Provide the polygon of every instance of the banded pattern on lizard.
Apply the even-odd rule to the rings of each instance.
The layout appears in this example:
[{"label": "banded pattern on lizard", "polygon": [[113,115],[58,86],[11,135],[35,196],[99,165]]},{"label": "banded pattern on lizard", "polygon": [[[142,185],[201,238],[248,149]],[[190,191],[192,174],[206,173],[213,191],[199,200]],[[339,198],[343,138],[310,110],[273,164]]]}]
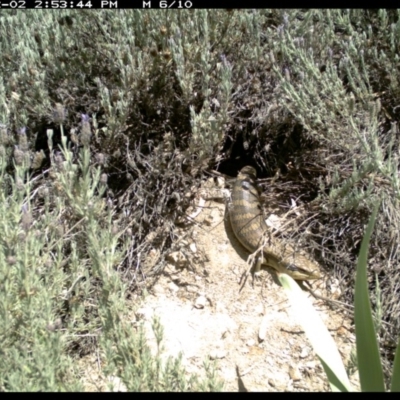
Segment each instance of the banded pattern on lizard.
[{"label": "banded pattern on lizard", "polygon": [[233,185],[231,197],[231,201],[228,207],[229,215],[233,232],[241,244],[249,251],[253,253],[263,246],[262,254],[264,258],[258,264],[256,268],[260,270],[261,264],[266,264],[272,267],[278,272],[287,274],[296,280],[309,280],[322,278],[320,272],[318,265],[303,254],[289,245],[284,245],[276,238],[270,235],[269,229],[264,219],[261,207],[260,199],[256,183],[256,170],[250,166],[245,166],[239,173]]}]

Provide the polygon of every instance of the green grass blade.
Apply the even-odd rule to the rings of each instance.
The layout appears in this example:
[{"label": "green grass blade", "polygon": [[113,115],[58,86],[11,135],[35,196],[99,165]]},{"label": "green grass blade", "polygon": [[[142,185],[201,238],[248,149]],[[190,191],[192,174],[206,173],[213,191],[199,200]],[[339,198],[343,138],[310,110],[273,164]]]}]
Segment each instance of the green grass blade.
[{"label": "green grass blade", "polygon": [[322,364],[329,381],[332,391],[351,391],[353,390],[348,379],[342,360],[332,337],[316,311],[297,284],[291,277],[285,274],[279,274],[279,279],[299,320],[300,323],[315,352],[319,358]]},{"label": "green grass blade", "polygon": [[400,336],[399,339],[396,352],[394,361],[392,378],[391,383],[391,392],[400,392]]},{"label": "green grass blade", "polygon": [[369,244],[379,206],[378,205],[373,212],[363,239],[357,265],[357,270],[355,288],[355,325],[357,356],[360,382],[362,391],[385,391],[382,367],[380,357],[372,315],[370,302],[368,293],[367,272],[367,260]]}]

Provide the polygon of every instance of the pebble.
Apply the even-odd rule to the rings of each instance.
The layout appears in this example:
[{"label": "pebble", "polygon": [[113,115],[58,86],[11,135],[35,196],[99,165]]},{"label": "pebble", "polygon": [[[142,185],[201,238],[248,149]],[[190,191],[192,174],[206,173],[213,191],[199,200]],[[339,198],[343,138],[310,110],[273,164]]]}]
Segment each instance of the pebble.
[{"label": "pebble", "polygon": [[207,301],[206,297],[202,296],[199,296],[196,300],[194,304],[194,307],[198,309],[203,309],[205,306],[207,302]]},{"label": "pebble", "polygon": [[294,381],[298,381],[301,380],[302,376],[300,372],[300,371],[297,366],[289,366],[289,374],[290,378]]},{"label": "pebble", "polygon": [[226,357],[226,351],[222,349],[218,349],[216,350],[212,350],[209,355],[210,359],[213,360],[218,359],[222,359]]}]

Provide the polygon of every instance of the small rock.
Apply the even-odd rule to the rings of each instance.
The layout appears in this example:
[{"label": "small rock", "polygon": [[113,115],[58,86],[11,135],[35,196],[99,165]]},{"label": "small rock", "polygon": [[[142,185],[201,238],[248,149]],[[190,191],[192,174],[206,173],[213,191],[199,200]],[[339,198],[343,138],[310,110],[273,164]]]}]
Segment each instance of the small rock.
[{"label": "small rock", "polygon": [[294,381],[298,381],[301,380],[302,377],[300,372],[297,366],[289,366],[289,374],[290,378]]},{"label": "small rock", "polygon": [[157,232],[153,232],[155,231],[151,232],[146,236],[146,241],[150,243],[153,242],[157,235]]},{"label": "small rock", "polygon": [[268,383],[271,387],[275,387],[276,385],[275,381],[273,380],[275,379],[270,378],[268,379]]},{"label": "small rock", "polygon": [[171,253],[167,256],[167,260],[178,267],[185,267],[188,263],[188,262],[185,256],[179,251],[176,251]]},{"label": "small rock", "polygon": [[127,389],[125,385],[120,378],[115,376],[112,376],[108,378],[108,380],[112,387],[111,391],[114,392],[127,392]]},{"label": "small rock", "polygon": [[281,218],[274,214],[270,214],[268,218],[266,220],[266,224],[271,227],[277,230],[278,231],[280,231],[282,223],[281,222]]},{"label": "small rock", "polygon": [[[164,270],[162,271],[166,274],[173,275],[176,271],[177,271],[175,266],[171,264],[166,264]],[[171,277],[171,279],[175,279],[172,275]]]},{"label": "small rock", "polygon": [[209,226],[210,226],[214,223],[219,220],[219,212],[217,209],[213,209],[207,217],[206,219],[205,217],[204,223]]},{"label": "small rock", "polygon": [[189,293],[196,293],[198,291],[198,287],[193,285],[189,285],[186,287],[186,291]]},{"label": "small rock", "polygon": [[156,295],[160,295],[165,293],[165,288],[160,284],[156,284],[153,288],[153,293]]},{"label": "small rock", "polygon": [[268,381],[269,385],[274,388],[275,388],[276,391],[285,391],[287,388],[287,382],[284,381],[279,378],[274,378],[276,379],[269,378]]},{"label": "small rock", "polygon": [[137,310],[135,314],[137,318],[141,318],[147,320],[149,320],[152,316],[152,312],[150,309],[143,307]]},{"label": "small rock", "polygon": [[173,293],[175,293],[179,291],[179,286],[177,285],[173,282],[169,282],[168,285],[168,289]]},{"label": "small rock", "polygon": [[270,327],[269,321],[270,323],[270,317],[266,315],[265,315],[262,320],[259,328],[258,337],[260,342],[264,341],[266,337],[268,331],[269,325]]},{"label": "small rock", "polygon": [[307,363],[306,361],[305,368],[311,370],[317,369],[316,368],[317,364],[316,361],[308,361]]},{"label": "small rock", "polygon": [[339,327],[336,332],[337,334],[337,335],[341,336],[345,336],[347,334],[347,330],[343,327]]},{"label": "small rock", "polygon": [[305,347],[306,348],[303,348],[300,354],[300,358],[303,358],[301,359],[308,357],[309,353],[310,353],[309,348]]},{"label": "small rock", "polygon": [[192,253],[196,253],[197,252],[197,248],[195,243],[193,241],[189,246],[189,247],[192,252]]},{"label": "small rock", "polygon": [[199,296],[196,300],[194,306],[195,308],[199,309],[203,309],[205,306],[207,302],[207,300],[205,296]]},{"label": "small rock", "polygon": [[212,360],[225,358],[226,356],[226,351],[222,349],[215,349],[217,350],[212,350],[209,355],[210,359]]},{"label": "small rock", "polygon": [[339,280],[338,279],[334,279],[331,286],[330,290],[334,299],[338,299],[340,296],[342,292],[341,292]]},{"label": "small rock", "polygon": [[257,342],[253,339],[251,339],[247,341],[246,344],[248,347],[251,347],[255,345],[256,343]]},{"label": "small rock", "polygon": [[225,184],[225,179],[222,177],[217,177],[216,182],[216,186],[220,188],[223,188]]},{"label": "small rock", "polygon": [[148,255],[153,258],[157,256],[158,255],[158,251],[155,249],[153,248],[149,251]]}]

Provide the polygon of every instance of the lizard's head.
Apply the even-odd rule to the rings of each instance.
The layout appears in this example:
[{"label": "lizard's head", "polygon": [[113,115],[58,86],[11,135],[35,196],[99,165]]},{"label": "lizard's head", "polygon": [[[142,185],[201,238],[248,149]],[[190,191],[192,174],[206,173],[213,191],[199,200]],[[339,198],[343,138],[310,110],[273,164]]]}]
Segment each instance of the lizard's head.
[{"label": "lizard's head", "polygon": [[253,180],[257,180],[256,179],[257,174],[255,168],[251,166],[244,166],[240,171],[238,175],[238,178],[249,178]]},{"label": "lizard's head", "polygon": [[287,264],[284,272],[296,280],[312,280],[319,279],[322,277],[318,266],[314,263],[307,259],[309,265],[305,266],[306,265],[299,266],[299,264]]},{"label": "lizard's head", "polygon": [[270,259],[269,262],[275,269],[281,273],[285,273],[290,276],[295,280],[313,280],[323,278],[318,264],[306,257],[301,254],[295,254],[294,252],[293,256],[285,256],[286,261],[275,259]]}]

